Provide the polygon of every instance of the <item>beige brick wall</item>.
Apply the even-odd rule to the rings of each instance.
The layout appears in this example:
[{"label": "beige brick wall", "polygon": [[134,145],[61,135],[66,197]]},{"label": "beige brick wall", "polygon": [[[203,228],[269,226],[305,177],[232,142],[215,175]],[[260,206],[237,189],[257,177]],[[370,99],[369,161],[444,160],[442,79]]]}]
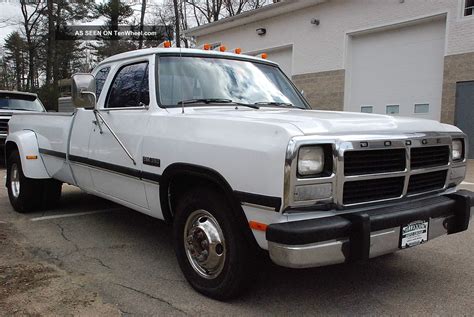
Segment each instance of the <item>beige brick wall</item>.
[{"label": "beige brick wall", "polygon": [[305,96],[313,109],[322,110],[332,110],[343,111],[344,103],[345,70],[337,70],[333,71],[329,71],[296,75],[291,78],[299,90],[304,90]]},{"label": "beige brick wall", "polygon": [[474,81],[474,52],[469,53],[459,54],[446,56],[444,60],[444,71],[443,86],[442,99],[441,118],[441,122],[452,124],[454,124],[455,112],[456,90],[456,83],[463,81]]}]

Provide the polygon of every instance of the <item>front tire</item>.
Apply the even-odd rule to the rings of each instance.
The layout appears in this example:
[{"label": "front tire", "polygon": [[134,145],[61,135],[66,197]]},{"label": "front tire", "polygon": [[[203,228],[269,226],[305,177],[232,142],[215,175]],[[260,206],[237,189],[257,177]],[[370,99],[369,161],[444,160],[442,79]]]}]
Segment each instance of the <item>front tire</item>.
[{"label": "front tire", "polygon": [[175,250],[180,267],[185,277],[194,289],[205,295],[218,300],[226,300],[237,296],[246,288],[255,271],[251,264],[252,260],[251,248],[238,221],[233,217],[233,210],[222,194],[215,190],[209,188],[193,189],[182,195],[177,205],[173,226]]}]

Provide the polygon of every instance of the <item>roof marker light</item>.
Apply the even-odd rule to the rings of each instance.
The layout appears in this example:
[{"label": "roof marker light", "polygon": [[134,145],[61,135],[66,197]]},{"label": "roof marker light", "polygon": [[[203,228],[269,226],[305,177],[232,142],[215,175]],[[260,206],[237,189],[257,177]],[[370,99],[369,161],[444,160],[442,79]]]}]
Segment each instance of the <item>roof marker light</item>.
[{"label": "roof marker light", "polygon": [[203,50],[210,50],[211,49],[211,45],[207,43],[206,42],[203,46]]},{"label": "roof marker light", "polygon": [[227,50],[226,46],[222,45],[220,46],[219,47],[219,51],[221,52],[225,52]]},{"label": "roof marker light", "polygon": [[266,53],[262,53],[261,56],[262,59],[267,59],[268,58],[268,54]]},{"label": "roof marker light", "polygon": [[241,48],[236,48],[235,50],[234,48],[234,53],[237,54],[241,54],[242,52]]},{"label": "roof marker light", "polygon": [[158,47],[163,48],[170,48],[171,46],[171,42],[169,41],[162,41],[164,42],[160,43]]}]

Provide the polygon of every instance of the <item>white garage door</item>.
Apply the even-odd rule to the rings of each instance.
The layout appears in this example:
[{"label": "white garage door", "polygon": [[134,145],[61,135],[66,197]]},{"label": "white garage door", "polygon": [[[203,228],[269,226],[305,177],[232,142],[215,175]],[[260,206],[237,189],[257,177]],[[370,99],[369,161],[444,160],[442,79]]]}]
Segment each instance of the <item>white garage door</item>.
[{"label": "white garage door", "polygon": [[279,64],[280,67],[287,76],[291,78],[292,74],[292,47],[284,47],[286,48],[281,48],[268,51],[268,59],[275,62]]},{"label": "white garage door", "polygon": [[350,37],[349,61],[346,85],[347,96],[345,110],[359,112],[369,112],[407,116],[414,116],[439,120],[440,116],[443,70],[445,39],[445,20],[437,20],[390,30]]}]

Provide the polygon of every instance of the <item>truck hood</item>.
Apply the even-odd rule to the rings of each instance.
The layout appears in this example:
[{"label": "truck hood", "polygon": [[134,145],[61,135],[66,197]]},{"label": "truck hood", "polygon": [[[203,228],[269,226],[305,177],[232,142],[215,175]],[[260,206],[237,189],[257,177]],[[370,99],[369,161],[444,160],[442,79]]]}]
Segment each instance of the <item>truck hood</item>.
[{"label": "truck hood", "polygon": [[367,134],[380,133],[384,134],[397,133],[434,132],[461,132],[458,128],[453,126],[441,123],[437,121],[406,117],[398,117],[383,115],[346,112],[309,110],[272,108],[261,108],[257,110],[239,108],[239,109],[224,107],[226,108],[205,107],[199,108],[195,107],[192,111],[194,115],[201,116],[211,116],[217,119],[228,120],[246,120],[274,124],[290,124],[298,128],[304,135],[321,134],[329,134],[333,135],[344,134]]}]

